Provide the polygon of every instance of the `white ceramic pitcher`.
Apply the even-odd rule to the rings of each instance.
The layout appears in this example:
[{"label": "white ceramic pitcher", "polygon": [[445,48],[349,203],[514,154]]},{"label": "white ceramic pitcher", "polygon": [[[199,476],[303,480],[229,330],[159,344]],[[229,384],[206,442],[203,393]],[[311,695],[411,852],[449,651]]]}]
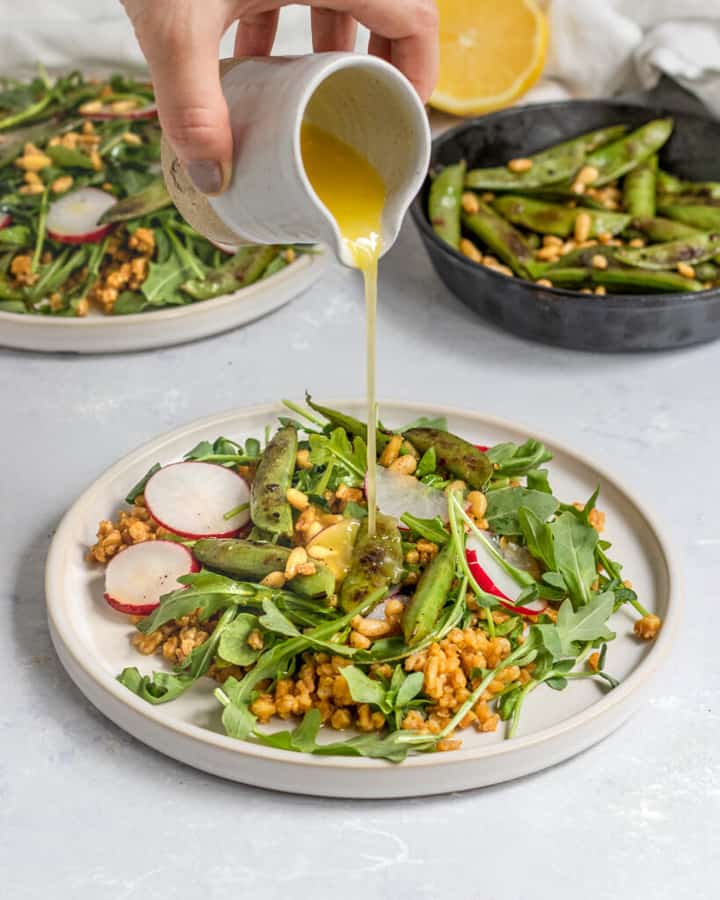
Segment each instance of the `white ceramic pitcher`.
[{"label": "white ceramic pitcher", "polygon": [[407,209],[427,173],[431,138],[425,109],[410,82],[395,68],[377,57],[348,53],[326,53],[295,57],[250,58],[225,62],[222,87],[229,106],[234,142],[234,168],[229,188],[220,196],[205,196],[196,191],[168,144],[163,146],[163,167],[170,194],[184,217],[211,240],[230,247],[243,243],[327,243],[346,265],[353,264],[334,220],[309,183],[301,158],[300,131],[303,120],[323,128],[354,148],[376,168],[386,185],[387,198],[383,216],[383,253],[392,247]]}]

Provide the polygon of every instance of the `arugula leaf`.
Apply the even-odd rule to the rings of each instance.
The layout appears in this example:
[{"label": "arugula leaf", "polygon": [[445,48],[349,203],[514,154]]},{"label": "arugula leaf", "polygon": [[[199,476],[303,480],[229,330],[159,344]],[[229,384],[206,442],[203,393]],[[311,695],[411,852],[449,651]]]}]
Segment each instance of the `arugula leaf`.
[{"label": "arugula leaf", "polygon": [[[395,708],[402,708],[408,706],[417,696],[421,692],[424,681],[424,674],[421,672],[413,672],[405,678],[397,690],[395,701]],[[395,671],[402,672],[402,669],[398,666]]]},{"label": "arugula leaf", "polygon": [[395,429],[395,433],[403,433],[414,428],[432,428],[444,431],[448,430],[447,418],[444,416],[432,417],[421,416],[411,422],[406,424],[399,428]]},{"label": "arugula leaf", "polygon": [[550,494],[521,487],[510,487],[492,491],[487,494],[487,509],[485,517],[488,523],[489,529],[499,535],[513,536],[523,534],[518,514],[521,507],[531,512],[543,522],[554,514],[559,504],[557,500]]},{"label": "arugula leaf", "polygon": [[296,637],[301,636],[299,631],[278,609],[272,601],[265,598],[262,602],[263,614],[259,619],[260,625],[267,630],[280,634],[287,637]]},{"label": "arugula leaf", "polygon": [[135,485],[130,490],[125,498],[125,502],[132,505],[136,499],[143,493],[146,485],[149,480],[161,467],[160,463],[155,463]]},{"label": "arugula leaf", "polygon": [[595,550],[599,534],[590,526],[582,523],[576,516],[569,512],[563,512],[549,527],[552,534],[556,567],[565,580],[569,595],[575,606],[586,604],[590,597],[590,589],[597,576],[595,561]]},{"label": "arugula leaf", "polygon": [[139,292],[126,290],[119,295],[112,307],[112,315],[128,315],[140,313],[146,309],[148,303],[144,296]]},{"label": "arugula leaf", "polygon": [[[244,740],[250,736],[255,728],[257,719],[250,711],[246,704],[236,704],[228,702],[224,706],[222,717],[222,723],[225,730],[228,735],[237,739]],[[215,694],[218,698],[223,693],[221,689],[216,689]]]},{"label": "arugula leaf", "polygon": [[539,491],[549,494],[553,494],[549,482],[549,473],[547,469],[533,469],[527,472],[526,480],[528,489]]},{"label": "arugula leaf", "polygon": [[429,519],[416,517],[409,513],[405,513],[400,517],[400,521],[408,527],[410,531],[422,537],[439,545],[443,545],[450,540],[450,536],[439,516]]},{"label": "arugula leaf", "polygon": [[351,695],[355,702],[373,704],[384,709],[385,703],[386,691],[380,681],[370,678],[358,668],[352,665],[342,667],[340,673],[346,681]]},{"label": "arugula leaf", "polygon": [[502,443],[489,448],[486,454],[496,468],[494,477],[501,476],[519,476],[537,468],[543,463],[552,459],[552,455],[542,443],[534,439],[530,439],[521,445],[517,445],[511,442]]},{"label": "arugula leaf", "polygon": [[585,642],[594,642],[598,640],[612,640],[616,635],[608,626],[608,621],[614,610],[614,595],[611,590],[595,595],[576,612],[570,599],[566,599],[559,609],[556,624],[536,624],[532,629],[554,660],[577,656],[581,644]]},{"label": "arugula leaf", "polygon": [[249,613],[240,613],[224,631],[218,647],[219,656],[225,661],[234,665],[247,666],[255,662],[262,651],[251,647],[248,643],[248,638],[251,632],[260,629],[259,617]]},{"label": "arugula leaf", "polygon": [[437,467],[437,455],[434,447],[431,446],[423,455],[418,463],[415,475],[418,479],[420,479],[432,473],[434,473]]},{"label": "arugula leaf", "polygon": [[344,428],[337,427],[328,436],[321,434],[309,434],[310,454],[310,461],[317,466],[326,466],[333,462],[341,466],[345,473],[343,479],[348,486],[356,486],[362,483],[365,478],[367,450],[365,442],[361,437],[355,436],[351,442]]},{"label": "arugula leaf", "polygon": [[518,522],[528,550],[533,557],[540,561],[550,570],[554,570],[556,566],[553,538],[549,525],[544,521],[530,508],[522,507],[518,510]]}]

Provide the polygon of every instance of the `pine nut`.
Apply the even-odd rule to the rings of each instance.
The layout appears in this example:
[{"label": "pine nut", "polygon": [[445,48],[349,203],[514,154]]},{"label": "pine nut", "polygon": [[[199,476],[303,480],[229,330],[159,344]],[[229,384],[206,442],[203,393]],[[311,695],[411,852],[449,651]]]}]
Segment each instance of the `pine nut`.
[{"label": "pine nut", "polygon": [[470,215],[478,212],[480,207],[476,194],[469,192],[464,192],[462,195],[461,202],[463,210]]},{"label": "pine nut", "polygon": [[612,240],[612,235],[607,232],[600,232],[597,236],[599,243],[605,245],[609,244]]},{"label": "pine nut", "polygon": [[592,220],[590,214],[586,211],[581,211],[576,215],[574,226],[574,233],[575,239],[579,244],[587,240],[589,236],[592,224]]},{"label": "pine nut", "polygon": [[399,456],[388,468],[393,471],[408,475],[412,475],[415,471],[417,467],[417,460],[412,455],[408,454],[403,456]]},{"label": "pine nut", "polygon": [[594,293],[597,295],[606,295],[606,290],[605,286],[600,285],[595,288]]},{"label": "pine nut", "polygon": [[677,263],[677,270],[680,275],[686,278],[691,279],[695,279],[695,270],[690,264],[683,262]]},{"label": "pine nut", "polygon": [[313,559],[322,560],[332,555],[332,551],[330,548],[319,545],[311,545],[307,547],[307,555]]},{"label": "pine nut", "polygon": [[290,553],[287,560],[284,574],[286,579],[290,580],[296,576],[299,567],[307,563],[308,559],[306,550],[302,547],[295,547]]},{"label": "pine nut", "polygon": [[552,281],[546,278],[541,278],[535,282],[538,286],[547,287],[553,287]]},{"label": "pine nut", "polygon": [[634,238],[630,240],[629,245],[632,248],[641,248],[645,246],[645,241],[641,238]]},{"label": "pine nut", "polygon": [[285,584],[286,578],[283,572],[279,571],[273,571],[264,577],[260,582],[261,585],[273,588],[282,588]]},{"label": "pine nut", "polygon": [[482,254],[472,241],[465,238],[460,240],[460,249],[461,253],[474,262],[478,263],[482,263]]},{"label": "pine nut", "polygon": [[510,160],[507,164],[507,168],[514,173],[521,173],[529,171],[533,166],[533,161],[528,158],[517,158]]},{"label": "pine nut", "polygon": [[301,511],[305,510],[309,505],[309,497],[301,491],[295,488],[289,488],[286,493],[286,498],[289,504],[295,509]]},{"label": "pine nut", "polygon": [[543,238],[543,246],[547,246],[560,247],[563,245],[563,239],[555,235],[545,235]]},{"label": "pine nut", "polygon": [[307,470],[312,468],[312,464],[310,460],[310,451],[307,449],[302,449],[297,451],[296,458],[296,463],[297,467],[303,469]]},{"label": "pine nut", "polygon": [[592,257],[591,262],[592,267],[599,270],[606,270],[608,267],[608,261],[606,257],[600,254],[597,254]]},{"label": "pine nut", "polygon": [[598,169],[591,165],[587,165],[582,167],[576,177],[576,181],[585,185],[589,185],[596,180],[599,174]]},{"label": "pine nut", "polygon": [[389,467],[398,457],[403,441],[402,435],[393,435],[385,447],[379,459],[379,464],[385,467]]},{"label": "pine nut", "polygon": [[473,516],[478,519],[483,518],[487,510],[487,497],[480,491],[475,490],[468,493],[467,500],[470,505],[470,509]]},{"label": "pine nut", "polygon": [[536,259],[543,261],[556,261],[559,256],[559,247],[555,246],[545,246],[536,251],[535,255]]}]

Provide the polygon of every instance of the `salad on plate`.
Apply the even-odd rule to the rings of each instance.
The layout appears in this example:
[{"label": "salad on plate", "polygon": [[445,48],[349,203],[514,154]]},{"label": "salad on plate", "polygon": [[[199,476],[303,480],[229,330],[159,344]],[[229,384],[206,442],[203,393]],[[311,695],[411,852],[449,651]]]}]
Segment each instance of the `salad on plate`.
[{"label": "salad on plate", "polygon": [[239,248],[215,246],[187,224],[173,205],[160,173],[160,132],[151,85],[118,75],[102,81],[87,79],[78,71],[52,81],[43,72],[30,83],[0,78],[0,312],[83,318],[91,312],[116,316],[180,306],[231,294],[285,268],[310,247],[244,245]]},{"label": "salad on plate", "polygon": [[[377,459],[367,460],[367,425],[350,415],[307,399],[305,407],[286,401],[287,412],[263,436],[221,437],[192,446],[181,461],[155,464],[129,492],[115,520],[101,520],[88,561],[105,567],[104,600],[133,623],[132,643],[140,654],[160,656],[163,666],[151,674],[129,666],[117,676],[120,683],[150,705],[174,701],[202,678],[214,679],[225,732],[232,737],[294,752],[372,757],[400,763],[411,753],[455,750],[467,729],[516,735],[525,705],[535,690],[572,690],[572,681],[593,678],[607,692],[618,684],[612,673],[612,640],[628,618],[614,615],[623,607],[637,615],[633,630],[641,641],[654,638],[662,624],[636,594],[603,535],[605,515],[597,508],[598,490],[584,502],[553,496],[549,449],[537,440],[480,447],[447,430],[446,419],[422,417],[399,428],[377,427]],[[367,508],[368,479],[376,480],[377,510],[373,532]]]}]

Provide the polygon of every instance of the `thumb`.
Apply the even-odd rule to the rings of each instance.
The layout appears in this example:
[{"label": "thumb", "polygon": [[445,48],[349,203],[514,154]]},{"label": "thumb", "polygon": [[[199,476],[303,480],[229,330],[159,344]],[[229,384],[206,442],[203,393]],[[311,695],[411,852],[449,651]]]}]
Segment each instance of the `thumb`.
[{"label": "thumb", "polygon": [[226,188],[232,171],[233,142],[227,105],[221,89],[218,58],[220,34],[197,23],[186,20],[180,27],[151,38],[145,50],[152,74],[159,117],[164,134],[185,166],[188,175],[198,190],[206,194],[219,194]]}]

